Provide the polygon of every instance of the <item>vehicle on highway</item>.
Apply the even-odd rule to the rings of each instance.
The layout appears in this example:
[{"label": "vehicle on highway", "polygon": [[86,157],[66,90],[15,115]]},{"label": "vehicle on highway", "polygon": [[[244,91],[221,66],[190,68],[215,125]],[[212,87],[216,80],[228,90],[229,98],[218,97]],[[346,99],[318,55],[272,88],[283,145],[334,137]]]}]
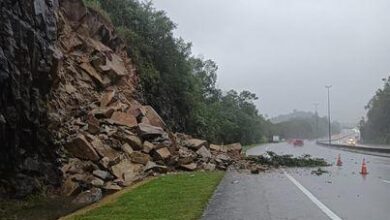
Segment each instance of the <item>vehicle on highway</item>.
[{"label": "vehicle on highway", "polygon": [[296,139],[293,141],[293,145],[296,146],[303,146],[304,145],[304,141],[301,139]]}]

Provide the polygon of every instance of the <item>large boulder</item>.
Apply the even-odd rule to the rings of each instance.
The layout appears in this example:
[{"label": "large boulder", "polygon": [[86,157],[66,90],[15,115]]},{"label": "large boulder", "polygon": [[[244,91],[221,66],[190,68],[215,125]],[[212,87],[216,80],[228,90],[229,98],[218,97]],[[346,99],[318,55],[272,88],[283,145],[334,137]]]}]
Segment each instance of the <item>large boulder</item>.
[{"label": "large boulder", "polygon": [[185,147],[180,147],[178,152],[179,156],[179,161],[178,161],[180,165],[183,164],[187,164],[191,163],[196,159],[197,155],[196,153],[192,151]]},{"label": "large boulder", "polygon": [[143,144],[143,152],[148,153],[149,153],[157,147],[152,143],[148,141],[145,141]]},{"label": "large boulder", "polygon": [[158,165],[154,162],[150,161],[149,160],[144,169],[145,173],[146,172],[151,170],[152,171],[159,173],[164,173],[168,172],[168,168],[165,166]]},{"label": "large boulder", "polygon": [[110,147],[104,144],[103,143],[100,139],[96,137],[92,137],[93,139],[91,143],[94,148],[98,153],[101,157],[106,157],[110,159],[111,160],[115,160],[119,155],[119,153]]},{"label": "large boulder", "polygon": [[149,155],[138,151],[134,151],[134,152],[130,154],[130,160],[135,163],[146,165],[151,159]]},{"label": "large boulder", "polygon": [[212,158],[212,155],[208,149],[204,146],[203,146],[198,150],[195,152],[202,157],[202,158],[207,160],[208,159]]},{"label": "large boulder", "polygon": [[197,164],[195,163],[192,163],[188,164],[184,164],[180,165],[181,168],[185,170],[192,171],[193,171],[197,169]]},{"label": "large boulder", "polygon": [[130,161],[131,160],[124,159],[117,164],[111,167],[112,172],[117,178],[122,180],[128,183],[130,183],[138,179],[140,174],[142,171],[143,166],[139,164],[135,164]]},{"label": "large boulder", "polygon": [[134,151],[131,146],[127,143],[126,143],[122,145],[122,151],[126,153],[127,155],[131,155]]},{"label": "large boulder", "polygon": [[112,114],[111,119],[115,123],[119,125],[124,125],[131,128],[137,126],[137,120],[133,115],[129,113],[116,111]]},{"label": "large boulder", "polygon": [[77,136],[71,137],[70,137],[68,141],[65,145],[66,150],[70,153],[75,157],[82,159],[96,161],[100,159],[99,156],[92,146],[87,140],[84,135],[80,134],[75,135]]},{"label": "large boulder", "polygon": [[156,156],[158,160],[159,159],[165,160],[171,157],[171,154],[168,148],[166,147],[162,148],[161,148],[155,151],[156,152]]},{"label": "large boulder", "polygon": [[189,148],[197,150],[201,148],[203,146],[208,147],[208,145],[207,141],[199,139],[191,138],[193,139],[188,139],[184,141],[184,146],[188,147]]},{"label": "large boulder", "polygon": [[123,134],[120,138],[126,143],[130,145],[134,150],[142,150],[143,146],[142,141],[138,136],[131,134]]},{"label": "large boulder", "polygon": [[231,144],[225,145],[220,145],[212,144],[210,145],[210,149],[214,151],[221,152],[225,152],[225,153],[230,151],[234,151],[241,152],[242,150],[242,145],[239,143],[235,143]]},{"label": "large boulder", "polygon": [[93,175],[103,180],[109,180],[113,179],[113,177],[109,172],[102,170],[94,170],[93,173]]},{"label": "large boulder", "polygon": [[142,137],[146,139],[151,138],[159,137],[167,134],[166,133],[161,127],[159,127],[153,126],[145,123],[142,123],[138,124],[138,131],[141,136]]},{"label": "large boulder", "polygon": [[219,152],[227,152],[226,147],[225,149],[223,145],[221,145],[211,144],[210,147],[211,150]]},{"label": "large boulder", "polygon": [[226,145],[224,146],[227,151],[236,151],[241,152],[242,150],[242,145],[239,143],[234,143],[232,144]]},{"label": "large boulder", "polygon": [[159,115],[151,106],[147,105],[148,106],[143,106],[143,111],[147,120],[148,121],[150,125],[163,128],[167,125],[165,123]]}]

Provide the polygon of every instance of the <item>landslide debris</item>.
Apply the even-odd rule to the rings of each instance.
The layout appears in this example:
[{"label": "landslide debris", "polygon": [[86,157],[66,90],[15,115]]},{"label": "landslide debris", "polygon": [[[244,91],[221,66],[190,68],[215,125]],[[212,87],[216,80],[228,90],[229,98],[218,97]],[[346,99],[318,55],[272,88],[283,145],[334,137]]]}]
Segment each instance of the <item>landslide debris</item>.
[{"label": "landslide debris", "polygon": [[[327,163],[320,159],[313,159],[307,156],[300,158],[293,158],[289,155],[279,156],[269,151],[268,156],[251,156],[243,159],[241,143],[218,145],[180,133],[174,133],[167,128],[165,123],[152,106],[143,104],[139,97],[137,89],[139,83],[138,72],[127,53],[131,48],[127,47],[117,35],[112,24],[97,12],[85,6],[82,0],[71,0],[50,1],[39,0],[40,4],[29,5],[17,3],[18,8],[30,7],[35,9],[34,16],[44,13],[43,20],[37,20],[47,23],[47,28],[38,32],[34,30],[27,30],[35,35],[35,44],[30,47],[32,52],[26,51],[20,54],[33,54],[44,48],[48,53],[35,54],[34,63],[26,69],[38,68],[38,72],[28,72],[19,70],[29,63],[23,63],[24,56],[9,68],[8,72],[0,72],[0,84],[5,92],[0,104],[7,102],[18,103],[8,100],[8,96],[18,98],[20,92],[28,98],[22,100],[27,106],[0,106],[0,140],[12,149],[18,149],[20,153],[1,148],[0,158],[12,162],[12,155],[20,155],[12,165],[23,164],[20,169],[15,171],[17,178],[4,185],[13,186],[13,190],[19,192],[18,198],[37,190],[36,176],[41,176],[45,184],[53,182],[54,191],[61,195],[75,197],[72,203],[85,205],[99,200],[104,194],[119,190],[147,177],[169,172],[203,170],[225,170],[231,166],[256,174],[272,167],[285,166],[323,166]],[[4,10],[11,7],[11,1],[6,1],[7,7],[2,8],[2,17],[10,17],[12,21],[7,20],[7,39],[12,37],[17,28],[10,23],[24,23],[18,12]],[[8,48],[0,49],[0,61],[5,60],[13,50],[27,48],[28,36],[19,44],[11,43]],[[24,80],[9,80],[10,71],[23,72],[34,81],[23,84]],[[18,128],[3,127],[4,121],[14,123]],[[14,114],[27,116],[24,118],[10,117]],[[25,137],[21,139],[8,139],[6,135],[14,137]],[[50,155],[47,161],[42,159],[42,155]],[[0,193],[11,190],[0,188]],[[17,134],[20,129],[24,131],[23,135]],[[45,88],[35,89],[36,84]],[[26,119],[30,119],[24,123],[19,123]],[[19,145],[13,148],[12,143]],[[39,5],[45,6],[42,10]],[[15,17],[19,22],[13,21]],[[57,172],[52,170],[57,167]]]},{"label": "landslide debris", "polygon": [[267,153],[263,155],[255,156],[248,156],[246,159],[257,164],[266,165],[272,167],[278,167],[282,166],[287,167],[310,167],[325,166],[329,166],[329,165],[324,159],[320,158],[312,158],[310,154],[309,156],[308,154],[298,157],[293,157],[293,155],[279,155],[271,151],[267,151]]},{"label": "landslide debris", "polygon": [[320,168],[316,169],[318,170],[313,170],[311,173],[311,174],[319,176],[323,175],[321,174],[329,173],[329,172]]},{"label": "landslide debris", "polygon": [[49,104],[49,114],[53,116],[50,126],[52,135],[60,147],[61,172],[63,177],[61,193],[68,196],[76,196],[73,202],[79,204],[88,204],[100,199],[104,194],[119,190],[147,177],[169,172],[203,170],[225,170],[236,160],[241,159],[241,145],[237,143],[229,145],[213,145],[212,149],[207,141],[194,138],[188,135],[172,132],[166,127],[165,123],[152,106],[142,104],[137,98],[138,75],[131,59],[127,55],[127,48],[116,34],[112,25],[94,10],[85,7],[82,1],[68,0],[60,0],[58,48],[60,48],[61,60]]}]

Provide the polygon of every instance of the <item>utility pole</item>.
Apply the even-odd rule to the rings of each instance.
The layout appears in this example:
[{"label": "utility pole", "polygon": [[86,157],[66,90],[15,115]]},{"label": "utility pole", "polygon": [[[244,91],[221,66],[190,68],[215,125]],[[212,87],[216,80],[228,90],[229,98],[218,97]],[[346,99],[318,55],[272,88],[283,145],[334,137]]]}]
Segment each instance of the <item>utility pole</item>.
[{"label": "utility pole", "polygon": [[328,95],[328,118],[329,134],[329,145],[331,145],[331,117],[330,113],[331,115],[330,106],[330,88],[332,88],[332,85],[326,85],[325,88],[327,89]]},{"label": "utility pole", "polygon": [[319,103],[313,103],[313,104],[315,108],[315,116],[316,130],[315,137],[316,139],[319,138],[319,127],[318,123],[319,119],[317,118],[319,118],[318,113],[318,109]]}]

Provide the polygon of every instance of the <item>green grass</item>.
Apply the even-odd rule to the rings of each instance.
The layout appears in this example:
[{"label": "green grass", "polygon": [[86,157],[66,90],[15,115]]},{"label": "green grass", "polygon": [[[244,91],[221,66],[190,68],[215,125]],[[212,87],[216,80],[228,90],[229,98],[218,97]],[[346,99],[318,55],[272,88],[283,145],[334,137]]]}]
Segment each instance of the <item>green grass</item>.
[{"label": "green grass", "polygon": [[151,181],[121,196],[115,201],[90,211],[85,214],[73,217],[74,220],[104,220],[108,219],[123,220],[135,220],[140,219],[157,220],[188,220],[200,218],[207,203],[225,173],[222,172],[197,172],[193,173],[185,173],[163,176],[157,179]]}]

